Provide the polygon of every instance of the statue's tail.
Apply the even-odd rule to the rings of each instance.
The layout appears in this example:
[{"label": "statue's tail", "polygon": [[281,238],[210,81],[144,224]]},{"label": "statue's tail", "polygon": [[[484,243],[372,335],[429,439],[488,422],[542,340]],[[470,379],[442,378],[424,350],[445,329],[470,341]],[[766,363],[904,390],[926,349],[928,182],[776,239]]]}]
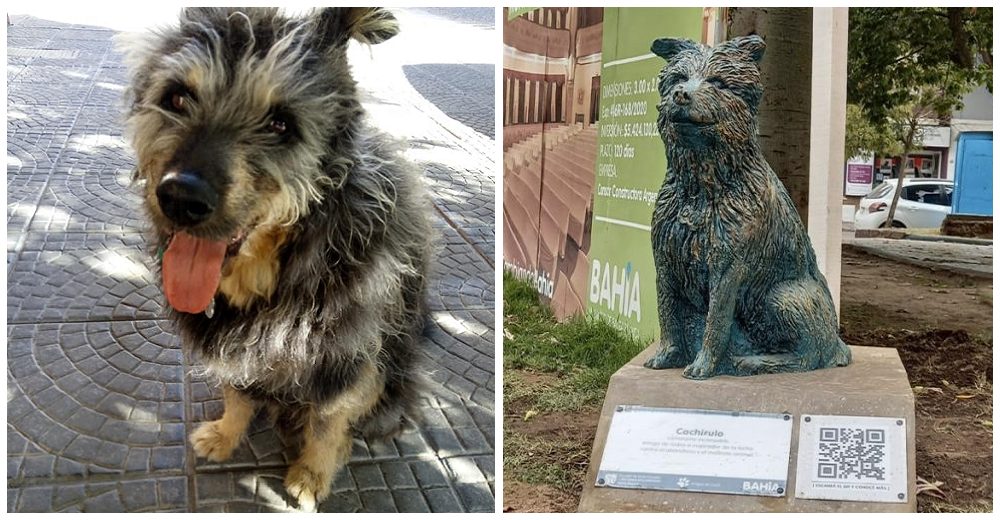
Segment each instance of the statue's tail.
[{"label": "statue's tail", "polygon": [[836,340],[836,345],[833,349],[832,355],[826,364],[827,367],[842,366],[846,366],[850,364],[852,359],[852,355],[850,347],[846,344],[838,337]]}]

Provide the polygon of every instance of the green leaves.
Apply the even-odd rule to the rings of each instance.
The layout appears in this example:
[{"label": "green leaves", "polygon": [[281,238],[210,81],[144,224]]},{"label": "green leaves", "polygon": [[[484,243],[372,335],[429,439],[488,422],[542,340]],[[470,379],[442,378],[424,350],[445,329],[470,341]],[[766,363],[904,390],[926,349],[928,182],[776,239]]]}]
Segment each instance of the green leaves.
[{"label": "green leaves", "polygon": [[900,140],[889,124],[875,125],[867,118],[860,107],[854,104],[847,104],[845,157],[854,157],[870,152],[883,156],[894,156],[902,152]]},{"label": "green leaves", "polygon": [[850,13],[848,76],[848,102],[857,106],[874,127],[881,128],[891,120],[896,109],[909,106],[933,118],[947,118],[952,111],[961,107],[963,96],[983,83],[992,88],[992,8],[928,7],[924,8],[851,8]]}]

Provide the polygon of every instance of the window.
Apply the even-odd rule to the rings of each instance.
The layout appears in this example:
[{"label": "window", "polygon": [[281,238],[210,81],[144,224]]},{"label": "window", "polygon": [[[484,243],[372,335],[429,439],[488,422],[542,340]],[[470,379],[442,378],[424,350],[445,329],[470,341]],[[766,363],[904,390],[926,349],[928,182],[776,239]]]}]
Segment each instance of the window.
[{"label": "window", "polygon": [[869,199],[877,199],[881,198],[890,193],[894,185],[884,182],[879,185],[871,192],[863,197]]},{"label": "window", "polygon": [[953,188],[952,186],[939,184],[918,184],[904,187],[903,197],[911,201],[942,206],[951,206],[951,195]]}]

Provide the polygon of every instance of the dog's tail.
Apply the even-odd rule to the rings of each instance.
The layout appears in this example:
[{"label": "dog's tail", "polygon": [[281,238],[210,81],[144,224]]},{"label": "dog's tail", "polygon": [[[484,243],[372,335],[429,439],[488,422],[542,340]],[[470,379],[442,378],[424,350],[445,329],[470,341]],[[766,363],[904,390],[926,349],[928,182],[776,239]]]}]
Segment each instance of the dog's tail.
[{"label": "dog's tail", "polygon": [[356,434],[368,440],[386,440],[396,436],[404,430],[410,424],[418,423],[419,405],[419,396],[423,393],[417,387],[425,386],[422,382],[410,380],[403,385],[396,386],[394,391],[386,391],[376,406],[354,426]]},{"label": "dog's tail", "polygon": [[850,364],[852,360],[852,352],[849,346],[837,336],[836,340],[836,344],[826,364],[827,367],[838,366],[836,367],[846,366]]},{"label": "dog's tail", "polygon": [[420,345],[426,333],[425,326],[429,323],[425,296],[426,286],[427,254],[421,247],[411,252],[414,263],[414,274],[403,278],[400,304],[394,320],[396,326],[393,331],[383,335],[381,348],[378,355],[378,362],[385,379],[384,389],[379,400],[369,413],[354,425],[355,432],[368,439],[385,439],[401,432],[407,426],[407,418],[417,423],[420,399],[428,394],[429,379],[423,372],[429,361]]},{"label": "dog's tail", "polygon": [[419,403],[422,396],[428,395],[429,380],[424,372],[427,362],[419,345],[425,333],[426,313],[422,287],[417,279],[408,294],[414,299],[402,318],[405,324],[401,332],[384,335],[378,361],[385,378],[384,388],[379,400],[369,413],[354,425],[355,432],[369,440],[385,439],[395,436],[406,427],[408,419],[414,422],[419,420]]},{"label": "dog's tail", "polygon": [[[420,338],[387,338],[386,343],[401,341],[407,343],[403,348],[410,350],[404,358],[396,358],[390,361],[385,368],[386,379],[383,393],[374,408],[354,425],[355,433],[369,440],[385,440],[399,434],[411,423],[419,422],[419,405],[421,396],[427,395],[428,381],[422,370],[423,364],[416,359],[415,343]],[[384,348],[393,346],[385,344]]]}]

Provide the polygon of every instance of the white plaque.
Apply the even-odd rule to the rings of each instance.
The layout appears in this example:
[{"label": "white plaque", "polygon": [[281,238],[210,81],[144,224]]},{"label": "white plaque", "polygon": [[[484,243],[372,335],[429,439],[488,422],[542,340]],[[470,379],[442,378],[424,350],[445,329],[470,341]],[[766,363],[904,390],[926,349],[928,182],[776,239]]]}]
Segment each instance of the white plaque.
[{"label": "white plaque", "polygon": [[906,422],[900,418],[837,416],[803,415],[800,421],[800,428],[795,497],[799,498],[850,501],[903,503],[907,501]]},{"label": "white plaque", "polygon": [[784,496],[786,488],[792,426],[791,415],[703,410],[656,408],[637,406],[618,406],[612,419],[598,473],[596,485],[602,487],[719,493],[747,495]]}]

